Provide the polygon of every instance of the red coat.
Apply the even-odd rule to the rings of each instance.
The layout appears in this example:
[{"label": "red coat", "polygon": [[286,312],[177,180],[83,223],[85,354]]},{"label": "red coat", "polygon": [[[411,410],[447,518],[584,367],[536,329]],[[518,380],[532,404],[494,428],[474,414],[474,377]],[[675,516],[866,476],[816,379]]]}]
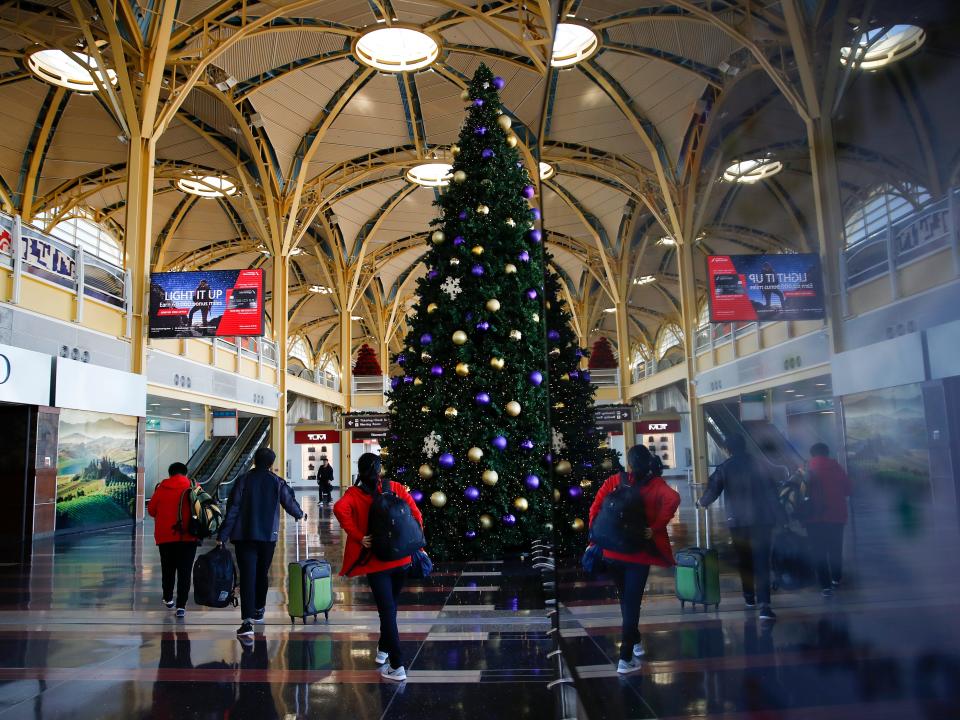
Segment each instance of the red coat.
[{"label": "red coat", "polygon": [[[347,536],[344,552],[343,563],[340,574],[354,577],[404,566],[412,561],[410,556],[392,561],[382,561],[370,554],[368,562],[354,566],[363,551],[362,540],[367,534],[369,513],[373,497],[354,485],[349,488],[335,504],[333,510],[340,524]],[[415,502],[404,486],[398,482],[390,481],[391,490],[408,504],[414,517],[423,527],[423,518]],[[348,573],[349,568],[354,568]]]},{"label": "red coat", "polygon": [[811,487],[816,511],[811,517],[807,519],[807,523],[844,524],[848,521],[848,506],[847,499],[852,493],[852,483],[842,466],[832,458],[821,456],[815,456],[810,459],[808,466],[810,473],[815,476]]},{"label": "red coat", "polygon": [[198,538],[188,533],[179,533],[174,527],[178,521],[178,511],[183,492],[191,487],[192,481],[184,475],[175,475],[160,482],[156,487],[146,509],[150,515],[155,518],[154,535],[156,544],[175,542],[199,542]]},{"label": "red coat", "polygon": [[[681,499],[679,494],[674,490],[660,477],[654,477],[640,491],[646,513],[648,526],[653,532],[652,542],[657,552],[621,553],[605,549],[602,556],[607,559],[640,564],[672,567],[675,562],[666,528],[678,509]],[[589,518],[591,527],[602,505],[603,499],[620,484],[621,476],[617,474],[607,479],[597,494],[590,509]]]}]

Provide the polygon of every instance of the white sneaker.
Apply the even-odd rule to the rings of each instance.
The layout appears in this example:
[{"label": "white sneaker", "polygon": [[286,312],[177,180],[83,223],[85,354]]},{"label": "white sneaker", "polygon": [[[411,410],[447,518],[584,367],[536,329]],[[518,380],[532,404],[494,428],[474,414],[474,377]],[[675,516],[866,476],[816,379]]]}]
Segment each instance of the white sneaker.
[{"label": "white sneaker", "polygon": [[387,663],[389,658],[389,654],[379,649],[375,658],[375,664],[379,665],[383,665]]},{"label": "white sneaker", "polygon": [[392,681],[401,682],[406,680],[407,678],[404,666],[401,666],[395,669],[391,668],[388,664],[381,670],[381,677]]},{"label": "white sneaker", "polygon": [[645,656],[645,650],[643,646],[642,642],[637,642],[633,647],[633,656],[637,658]]},{"label": "white sneaker", "polygon": [[635,657],[629,661],[619,660],[617,671],[618,674],[628,674],[640,670],[643,666],[642,662],[639,658]]}]

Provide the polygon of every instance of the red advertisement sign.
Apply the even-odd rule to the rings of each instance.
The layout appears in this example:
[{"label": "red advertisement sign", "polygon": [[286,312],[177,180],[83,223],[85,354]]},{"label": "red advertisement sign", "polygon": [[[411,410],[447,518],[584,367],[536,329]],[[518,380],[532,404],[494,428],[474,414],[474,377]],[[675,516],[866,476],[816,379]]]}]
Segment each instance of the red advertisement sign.
[{"label": "red advertisement sign", "polygon": [[336,430],[295,430],[294,435],[294,440],[295,444],[305,445],[321,443],[332,444],[338,444],[340,441],[340,432]]},{"label": "red advertisement sign", "polygon": [[672,419],[670,420],[656,420],[640,421],[635,423],[635,432],[643,435],[662,433],[676,433],[680,432],[680,419]]},{"label": "red advertisement sign", "polygon": [[264,272],[261,268],[240,270],[175,272],[153,273],[150,278],[149,335],[153,339],[195,337],[262,336],[264,331],[264,299],[263,292]]},{"label": "red advertisement sign", "polygon": [[721,255],[708,257],[708,275],[710,299],[710,318],[712,322],[806,320],[824,318],[824,306],[819,256],[812,253],[786,253],[765,255]]}]

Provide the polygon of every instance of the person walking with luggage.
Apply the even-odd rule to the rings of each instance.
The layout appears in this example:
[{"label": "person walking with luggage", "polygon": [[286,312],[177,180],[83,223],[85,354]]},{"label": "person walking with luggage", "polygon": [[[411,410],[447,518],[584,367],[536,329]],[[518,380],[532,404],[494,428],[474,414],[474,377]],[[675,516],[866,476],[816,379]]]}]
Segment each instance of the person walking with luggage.
[{"label": "person walking with luggage", "polygon": [[[176,617],[185,618],[185,607],[189,596],[193,563],[200,539],[191,534],[181,521],[183,503],[187,502],[186,494],[194,484],[187,476],[188,468],[183,463],[175,462],[168,467],[169,476],[157,485],[147,507],[148,514],[155,519],[154,536],[161,558],[162,600],[168,609],[176,608]],[[177,593],[174,599],[174,585]]]},{"label": "person walking with luggage", "polygon": [[270,470],[277,455],[270,449],[262,446],[254,454],[254,468],[237,479],[229,496],[226,516],[218,536],[218,545],[231,540],[234,546],[239,574],[242,622],[236,634],[240,638],[254,635],[253,622],[263,623],[268,585],[268,575],[279,534],[280,508],[299,521],[307,518],[289,485]]},{"label": "person walking with luggage", "polygon": [[823,443],[816,443],[810,449],[811,457],[808,464],[807,487],[809,509],[804,518],[822,592],[825,597],[830,597],[842,579],[842,560],[844,528],[848,520],[848,499],[852,493],[852,484],[849,477],[840,464],[829,456],[829,447]]},{"label": "person walking with luggage", "polygon": [[737,558],[745,605],[749,610],[760,604],[760,620],[774,621],[776,616],[771,607],[771,544],[774,527],[783,525],[786,517],[779,501],[775,478],[770,477],[767,464],[756,460],[747,453],[745,439],[740,435],[730,435],[725,440],[724,445],[730,456],[710,474],[707,490],[698,501],[698,507],[707,508],[724,493],[727,521]]},{"label": "person walking with luggage", "polygon": [[397,621],[398,602],[407,571],[412,561],[410,555],[392,560],[381,560],[371,551],[375,542],[369,526],[370,511],[375,499],[386,487],[409,506],[410,513],[423,528],[423,518],[415,502],[402,484],[394,481],[381,482],[381,459],[375,453],[365,453],[358,459],[358,477],[355,485],[349,488],[333,507],[334,513],[347,536],[341,572],[341,576],[356,577],[365,575],[378,610],[380,621],[380,631],[375,662],[382,666],[381,677],[395,681],[407,680]]},{"label": "person walking with luggage", "polygon": [[645,653],[638,628],[642,600],[651,565],[673,567],[674,558],[667,532],[668,524],[680,505],[680,495],[661,478],[662,464],[657,456],[651,454],[644,445],[634,445],[627,454],[630,472],[612,475],[606,480],[594,499],[589,515],[591,530],[604,508],[604,499],[623,485],[627,485],[640,496],[636,522],[645,525],[643,536],[646,540],[637,551],[621,552],[603,547],[603,557],[609,567],[617,588],[622,618],[622,638],[617,672],[624,675],[642,668],[641,658]]},{"label": "person walking with luggage", "polygon": [[321,456],[319,468],[317,472],[317,480],[319,488],[321,502],[329,504],[332,499],[332,493],[334,477],[333,470],[325,456]]}]

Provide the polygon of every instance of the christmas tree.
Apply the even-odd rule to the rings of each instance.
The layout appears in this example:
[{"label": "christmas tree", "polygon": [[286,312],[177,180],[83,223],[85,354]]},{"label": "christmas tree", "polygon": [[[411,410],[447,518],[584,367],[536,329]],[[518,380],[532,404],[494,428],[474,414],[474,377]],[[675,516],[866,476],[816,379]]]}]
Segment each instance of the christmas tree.
[{"label": "christmas tree", "polygon": [[503,113],[498,93],[505,83],[482,64],[462,96],[470,107],[454,155],[452,182],[436,203],[440,209],[424,260],[429,272],[418,281],[418,300],[403,351],[395,358],[405,374],[392,380],[389,396],[393,424],[383,459],[388,476],[408,485],[424,512],[429,551],[438,559],[497,558],[512,549],[527,548],[531,539],[549,535],[553,517],[552,489],[547,482],[549,435],[542,298],[544,271],[539,209],[530,204],[536,193],[519,155],[509,116]]},{"label": "christmas tree", "polygon": [[551,459],[554,464],[556,549],[560,556],[579,555],[586,546],[589,508],[603,481],[617,470],[620,465],[617,452],[600,446],[604,439],[594,420],[594,398],[596,387],[591,383],[589,371],[582,368],[587,353],[579,347],[578,339],[571,326],[572,316],[560,298],[560,278],[555,272],[547,271],[544,292],[546,307],[551,409]]},{"label": "christmas tree", "polygon": [[611,345],[609,341],[606,337],[600,336],[594,343],[590,354],[589,365],[589,369],[615,369],[618,365]]},{"label": "christmas tree", "polygon": [[382,372],[375,350],[364,342],[358,351],[356,361],[353,370],[354,376],[381,376]]}]

